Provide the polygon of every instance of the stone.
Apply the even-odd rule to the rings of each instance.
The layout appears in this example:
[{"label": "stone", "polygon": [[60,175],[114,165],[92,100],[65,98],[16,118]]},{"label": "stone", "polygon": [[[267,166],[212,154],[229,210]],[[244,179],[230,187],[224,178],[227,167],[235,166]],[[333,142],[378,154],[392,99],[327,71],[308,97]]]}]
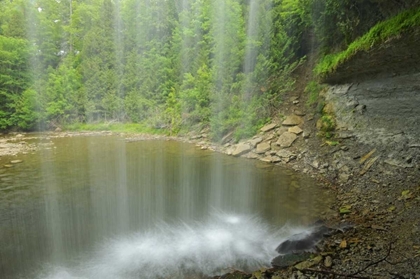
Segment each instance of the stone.
[{"label": "stone", "polygon": [[355,111],[359,113],[359,114],[363,114],[366,110],[366,106],[364,105],[358,105],[355,107]]},{"label": "stone", "polygon": [[272,156],[268,155],[270,156],[266,156],[260,159],[261,161],[271,163],[272,161]]},{"label": "stone", "polygon": [[294,266],[296,269],[301,270],[307,269],[315,265],[319,264],[322,260],[322,256],[316,256],[315,258],[305,261],[299,263]]},{"label": "stone", "polygon": [[309,258],[311,254],[309,253],[302,253],[298,254],[292,254],[282,255],[278,256],[271,261],[272,266],[281,269],[283,269],[296,264],[297,263],[305,260]]},{"label": "stone", "polygon": [[296,134],[291,133],[287,132],[286,132],[281,135],[276,143],[278,145],[281,147],[285,148],[290,147],[297,138]]},{"label": "stone", "polygon": [[332,260],[331,256],[327,256],[324,261],[324,266],[328,268],[330,268],[332,265]]},{"label": "stone", "polygon": [[303,131],[299,126],[295,126],[290,128],[289,127],[288,132],[293,133],[297,135],[301,134]]},{"label": "stone", "polygon": [[286,117],[286,118],[282,123],[283,126],[294,126],[299,125],[303,123],[303,119],[299,116],[293,114]]},{"label": "stone", "polygon": [[311,135],[310,132],[303,132],[303,137],[304,139],[308,139],[310,136]]},{"label": "stone", "polygon": [[316,169],[319,169],[320,165],[320,162],[318,160],[314,160],[311,165],[313,167]]},{"label": "stone", "polygon": [[221,144],[225,144],[231,141],[232,139],[233,132],[234,131],[230,132],[224,136],[223,137],[221,141]]},{"label": "stone", "polygon": [[61,132],[63,130],[59,127],[58,126],[55,130],[55,132]]},{"label": "stone", "polygon": [[280,146],[277,145],[276,142],[271,142],[271,150],[276,151],[277,151],[281,150]]},{"label": "stone", "polygon": [[255,138],[250,140],[249,143],[254,149],[257,145],[257,144],[261,143],[263,140],[262,138],[258,137]]},{"label": "stone", "polygon": [[13,160],[9,162],[12,164],[16,164],[21,163],[24,161],[22,160]]},{"label": "stone", "polygon": [[264,126],[259,130],[262,132],[267,132],[272,130],[277,127],[277,124],[273,123],[269,124],[268,124]]},{"label": "stone", "polygon": [[246,154],[245,157],[249,159],[257,159],[258,157],[258,155],[257,154],[253,152],[250,152]]},{"label": "stone", "polygon": [[304,116],[307,115],[303,112],[299,110],[294,110],[294,114],[298,116]]},{"label": "stone", "polygon": [[279,157],[282,158],[289,158],[293,156],[295,156],[291,151],[284,149],[282,149],[280,150],[275,154]]},{"label": "stone", "polygon": [[193,135],[195,136],[191,136],[190,139],[193,140],[201,139],[202,137],[202,135]]},{"label": "stone", "polygon": [[358,101],[353,99],[354,100],[351,100],[348,102],[346,104],[347,107],[352,109],[359,105],[359,102]]},{"label": "stone", "polygon": [[281,158],[280,158],[276,156],[268,155],[260,159],[261,161],[271,163],[276,163],[281,162]]},{"label": "stone", "polygon": [[11,168],[14,166],[10,164],[5,164],[4,167],[7,168]]},{"label": "stone", "polygon": [[321,225],[314,228],[309,231],[307,231],[290,236],[287,240],[283,241],[275,250],[280,254],[291,254],[314,251],[316,244],[323,239],[324,235],[329,233],[330,229],[325,226]]},{"label": "stone", "polygon": [[270,150],[271,149],[271,145],[270,142],[263,142],[259,144],[258,144],[255,151],[258,154],[262,154]]},{"label": "stone", "polygon": [[238,143],[232,153],[233,156],[239,156],[248,153],[252,148],[250,144],[246,143]]},{"label": "stone", "polygon": [[403,162],[401,162],[395,159],[388,159],[383,162],[390,165],[402,168],[411,168],[415,167],[411,164]]},{"label": "stone", "polygon": [[273,163],[277,163],[282,161],[282,159],[277,156],[271,156],[271,162]]}]

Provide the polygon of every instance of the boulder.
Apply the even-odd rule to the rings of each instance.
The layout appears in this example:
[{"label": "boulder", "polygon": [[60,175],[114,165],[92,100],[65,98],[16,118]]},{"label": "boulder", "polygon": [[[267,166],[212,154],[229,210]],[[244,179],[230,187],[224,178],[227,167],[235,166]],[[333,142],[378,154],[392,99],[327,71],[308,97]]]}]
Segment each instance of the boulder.
[{"label": "boulder", "polygon": [[273,123],[269,124],[268,124],[261,128],[260,131],[263,132],[267,132],[277,127],[277,124]]},{"label": "boulder", "polygon": [[292,254],[297,253],[310,252],[314,250],[315,246],[325,235],[330,233],[330,229],[325,226],[321,225],[314,228],[309,231],[307,231],[293,235],[279,245],[275,250],[280,254]]},{"label": "boulder", "polygon": [[281,135],[276,143],[278,145],[281,147],[286,148],[291,146],[296,139],[297,138],[296,134],[288,132],[286,132]]},{"label": "boulder", "polygon": [[270,142],[263,142],[259,144],[258,144],[256,148],[256,151],[254,151],[258,154],[262,154],[270,150],[271,149],[271,145]]},{"label": "boulder", "polygon": [[299,125],[303,123],[303,119],[299,116],[293,114],[288,116],[287,116],[285,120],[282,123],[283,126],[294,126]]},{"label": "boulder", "polygon": [[256,138],[249,140],[249,145],[250,143],[252,147],[255,148],[255,146],[263,141],[263,139],[259,137],[256,137]]},{"label": "boulder", "polygon": [[271,261],[272,266],[281,269],[287,268],[305,260],[309,259],[311,255],[310,253],[299,253],[301,254],[296,254],[282,255],[278,256]]},{"label": "boulder", "polygon": [[294,126],[290,128],[289,127],[288,132],[293,133],[297,135],[301,134],[303,131],[299,126]]},{"label": "boulder", "polygon": [[235,156],[239,156],[248,153],[252,148],[250,144],[246,143],[240,143],[238,144],[237,144],[235,149],[233,150],[232,155]]}]

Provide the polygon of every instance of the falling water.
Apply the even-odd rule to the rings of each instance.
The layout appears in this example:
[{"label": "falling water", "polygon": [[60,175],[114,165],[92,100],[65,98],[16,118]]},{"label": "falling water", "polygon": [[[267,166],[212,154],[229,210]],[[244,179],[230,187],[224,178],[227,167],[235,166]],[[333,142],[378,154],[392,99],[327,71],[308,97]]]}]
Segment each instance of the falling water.
[{"label": "falling water", "polygon": [[250,270],[270,265],[270,260],[277,255],[273,250],[283,238],[292,230],[274,231],[256,218],[251,216],[230,215],[220,212],[211,216],[205,222],[183,223],[172,225],[164,223],[157,225],[155,229],[122,237],[109,239],[84,261],[71,269],[56,267],[49,267],[38,277],[52,279],[89,278],[117,279],[122,278],[184,278],[189,274],[205,276],[211,276],[235,269]]}]

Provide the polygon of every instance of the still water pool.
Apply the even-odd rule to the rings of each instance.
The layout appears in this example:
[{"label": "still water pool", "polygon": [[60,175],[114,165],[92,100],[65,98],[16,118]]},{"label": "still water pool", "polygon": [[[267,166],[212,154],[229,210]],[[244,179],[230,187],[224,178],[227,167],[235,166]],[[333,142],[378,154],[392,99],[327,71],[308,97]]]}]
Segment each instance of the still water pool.
[{"label": "still water pool", "polygon": [[[212,275],[234,268],[250,269],[268,265],[276,253],[274,249],[283,238],[299,230],[327,209],[330,196],[309,177],[287,169],[257,161],[237,158],[202,150],[190,144],[163,140],[127,142],[122,136],[79,136],[53,139],[34,139],[43,143],[40,151],[18,157],[24,161],[12,168],[0,168],[0,278],[111,278],[183,278],[199,274]],[[3,166],[10,158],[2,157],[0,162]]]}]

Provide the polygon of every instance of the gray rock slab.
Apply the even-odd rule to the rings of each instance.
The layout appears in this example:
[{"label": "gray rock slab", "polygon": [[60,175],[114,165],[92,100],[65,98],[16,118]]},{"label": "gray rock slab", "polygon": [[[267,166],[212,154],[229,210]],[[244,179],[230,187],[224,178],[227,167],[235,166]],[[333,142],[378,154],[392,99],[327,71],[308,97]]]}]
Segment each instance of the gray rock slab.
[{"label": "gray rock slab", "polygon": [[287,116],[285,120],[282,123],[283,126],[294,126],[299,125],[303,123],[303,121],[302,117],[293,114],[288,116]]},{"label": "gray rock slab", "polygon": [[254,151],[258,154],[261,154],[266,152],[270,150],[271,149],[271,145],[270,142],[263,142],[259,144],[258,143],[256,150]]},{"label": "gray rock slab", "polygon": [[278,157],[283,158],[289,158],[295,156],[291,151],[284,149],[280,149],[282,150],[279,150],[276,154]]},{"label": "gray rock slab", "polygon": [[281,135],[276,143],[278,145],[281,147],[285,148],[290,147],[297,138],[296,134],[291,133],[287,132],[286,132]]},{"label": "gray rock slab", "polygon": [[297,135],[301,134],[303,131],[299,126],[294,126],[290,128],[289,127],[288,132],[293,133]]},{"label": "gray rock slab", "polygon": [[240,143],[238,144],[237,144],[233,152],[232,153],[233,156],[239,156],[247,153],[252,150],[252,148],[250,144],[246,143]]},{"label": "gray rock slab", "polygon": [[261,128],[260,131],[263,132],[267,132],[277,127],[277,124],[273,123],[269,124],[268,124]]},{"label": "gray rock slab", "polygon": [[250,140],[249,139],[249,143],[254,149],[257,145],[257,144],[261,143],[263,140],[262,138],[258,137]]}]

